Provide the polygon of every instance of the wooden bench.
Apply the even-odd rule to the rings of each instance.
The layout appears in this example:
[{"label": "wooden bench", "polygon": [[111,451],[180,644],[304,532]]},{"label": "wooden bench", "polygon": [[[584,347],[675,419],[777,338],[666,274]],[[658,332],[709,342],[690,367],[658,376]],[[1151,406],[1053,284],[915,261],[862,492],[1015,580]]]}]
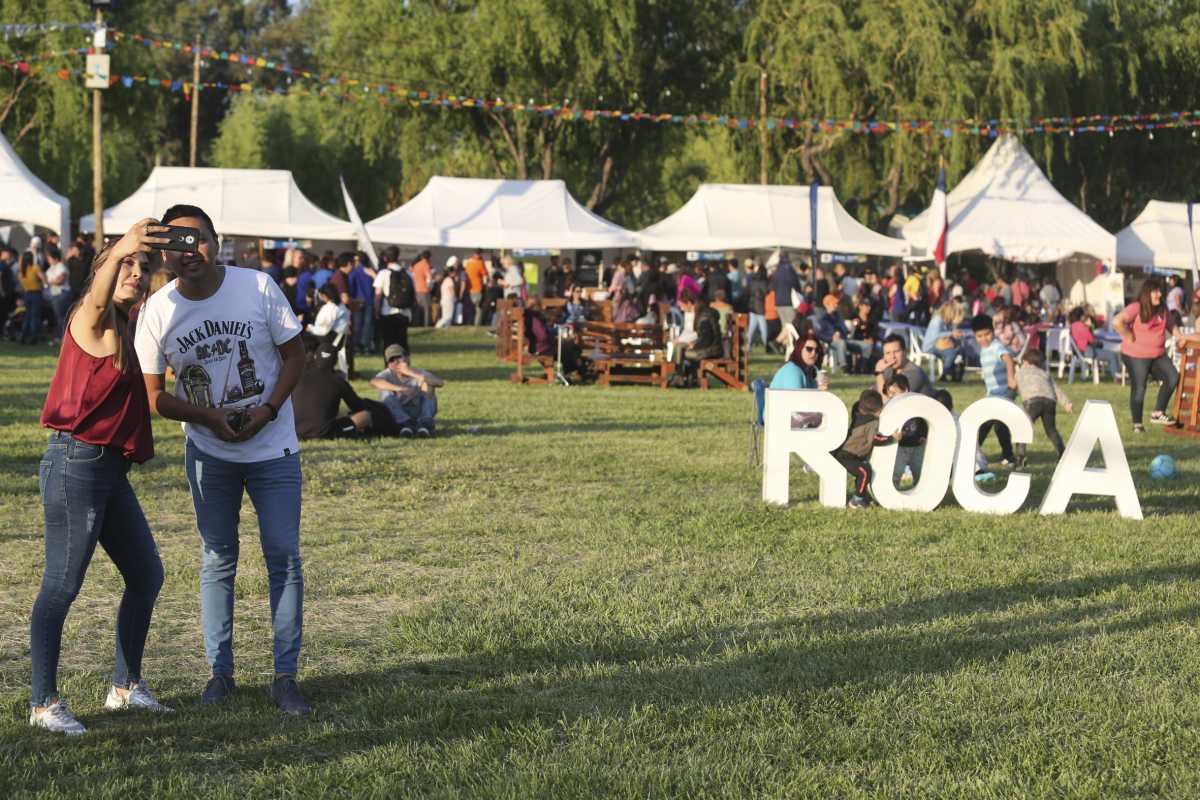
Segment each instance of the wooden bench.
[{"label": "wooden bench", "polygon": [[642,383],[666,389],[675,366],[665,358],[663,332],[659,326],[633,323],[618,323],[598,321],[588,321],[579,326],[578,335],[583,357],[589,361],[600,385],[609,386],[615,383]]},{"label": "wooden bench", "polygon": [[[515,364],[516,370],[509,378],[515,383],[548,384],[554,381],[554,356],[530,354],[526,337],[524,308],[510,300],[498,302],[496,313],[496,357],[502,361]],[[533,374],[526,374],[526,367],[536,364],[541,368],[541,375]]]},{"label": "wooden bench", "polygon": [[705,359],[700,362],[699,369],[700,386],[704,391],[708,389],[708,375],[712,376],[731,388],[744,391],[749,389],[749,360],[750,350],[746,343],[746,335],[748,328],[748,314],[736,314],[729,317],[730,328],[728,339],[730,345],[728,358]]}]

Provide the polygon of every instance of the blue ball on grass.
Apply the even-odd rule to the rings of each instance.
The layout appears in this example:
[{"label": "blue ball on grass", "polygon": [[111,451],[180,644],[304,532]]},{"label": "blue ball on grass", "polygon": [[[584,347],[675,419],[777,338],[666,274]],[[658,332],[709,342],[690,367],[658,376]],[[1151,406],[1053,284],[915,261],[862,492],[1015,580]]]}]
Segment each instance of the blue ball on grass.
[{"label": "blue ball on grass", "polygon": [[1175,460],[1172,456],[1165,454],[1158,454],[1152,461],[1150,465],[1150,474],[1153,479],[1160,480],[1171,479],[1177,476],[1177,464]]}]

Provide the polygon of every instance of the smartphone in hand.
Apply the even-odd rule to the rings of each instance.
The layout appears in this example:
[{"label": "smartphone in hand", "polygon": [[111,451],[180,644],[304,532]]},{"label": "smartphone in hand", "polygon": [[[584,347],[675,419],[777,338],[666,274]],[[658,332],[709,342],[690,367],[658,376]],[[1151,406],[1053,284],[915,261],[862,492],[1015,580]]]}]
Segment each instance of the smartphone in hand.
[{"label": "smartphone in hand", "polygon": [[201,239],[201,232],[196,228],[184,226],[168,226],[166,231],[154,234],[156,237],[169,239],[168,243],[151,245],[158,249],[180,252],[197,252]]}]

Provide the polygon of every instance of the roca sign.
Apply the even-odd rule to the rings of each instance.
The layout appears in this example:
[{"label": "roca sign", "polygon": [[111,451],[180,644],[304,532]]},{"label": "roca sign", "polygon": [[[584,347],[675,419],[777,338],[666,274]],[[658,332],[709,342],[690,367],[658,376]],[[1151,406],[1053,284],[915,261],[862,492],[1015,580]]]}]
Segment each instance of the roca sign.
[{"label": "roca sign", "polygon": [[[910,392],[887,401],[880,416],[879,434],[892,435],[909,419],[922,418],[928,423],[929,431],[919,483],[901,492],[891,481],[896,455],[895,446],[875,447],[870,460],[874,477],[870,488],[878,503],[887,509],[929,511],[938,507],[950,489],[960,506],[972,512],[1003,514],[1019,511],[1030,493],[1031,475],[1021,472],[1011,473],[1004,488],[996,492],[985,492],[975,480],[975,454],[979,428],[992,419],[1008,426],[1014,443],[1032,443],[1034,427],[1023,409],[1009,399],[990,397],[971,403],[956,420],[949,410],[932,398]],[[785,506],[789,500],[790,455],[794,453],[820,478],[819,498],[822,505],[840,508],[847,504],[847,473],[831,454],[845,441],[850,415],[842,401],[830,392],[814,390],[767,390],[764,413],[763,500]],[[1141,520],[1143,515],[1112,407],[1104,401],[1088,400],[1084,405],[1038,511],[1042,514],[1064,513],[1073,494],[1114,497],[1120,516]],[[815,427],[792,429],[792,414],[821,414],[821,423]],[[1087,461],[1098,442],[1104,466],[1089,469]]]}]

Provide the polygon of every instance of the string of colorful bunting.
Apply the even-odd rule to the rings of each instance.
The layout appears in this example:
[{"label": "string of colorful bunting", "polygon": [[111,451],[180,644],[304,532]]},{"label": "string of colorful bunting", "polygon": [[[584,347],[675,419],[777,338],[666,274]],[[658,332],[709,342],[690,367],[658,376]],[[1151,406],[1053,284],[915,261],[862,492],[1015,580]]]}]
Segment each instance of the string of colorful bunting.
[{"label": "string of colorful bunting", "polygon": [[[563,103],[525,103],[409,88],[299,69],[279,59],[202,47],[201,58],[224,61],[252,69],[266,70],[321,84],[320,91],[311,91],[295,85],[265,89],[246,82],[201,82],[200,89],[259,94],[302,94],[332,97],[343,101],[373,97],[382,103],[416,108],[433,107],[453,110],[476,109],[499,112],[534,114],[573,121],[609,120],[623,122],[717,126],[738,130],[755,130],[762,124],[758,118],[706,113],[679,114],[603,109],[582,109]],[[822,118],[766,118],[766,130],[809,130],[828,133],[841,132],[882,135],[898,131],[947,137],[959,134],[994,137],[1006,133],[1041,134],[1081,134],[1182,129],[1200,129],[1200,110],[1116,115],[1098,114],[1047,117],[938,120],[873,120]],[[190,95],[191,81],[150,76],[113,75],[111,84],[124,86],[151,85]],[[192,54],[194,47],[191,43],[151,38],[140,34],[110,31],[111,39]],[[36,71],[36,61],[89,53],[91,48],[78,48],[2,62],[0,65],[27,72]],[[60,79],[83,74],[79,70],[55,70]]]}]

